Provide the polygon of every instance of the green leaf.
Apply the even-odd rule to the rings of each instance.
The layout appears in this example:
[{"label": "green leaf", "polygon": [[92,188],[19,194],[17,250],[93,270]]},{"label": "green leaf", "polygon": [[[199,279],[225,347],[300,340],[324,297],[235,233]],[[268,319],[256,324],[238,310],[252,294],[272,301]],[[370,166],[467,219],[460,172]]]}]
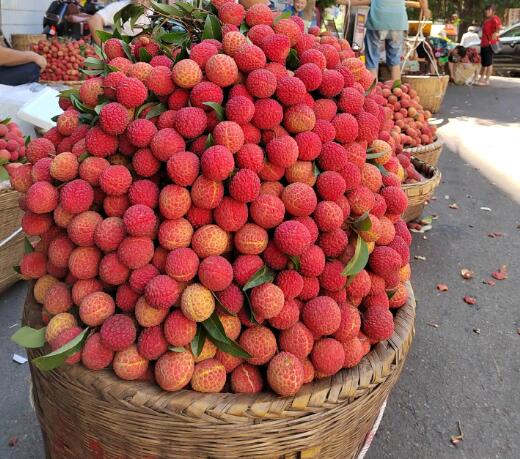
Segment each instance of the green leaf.
[{"label": "green leaf", "polygon": [[246,302],[244,303],[244,307],[246,310],[249,321],[254,324],[258,324],[258,321],[257,321],[252,308],[249,296],[248,297],[247,291],[244,291],[244,295],[246,299]]},{"label": "green leaf", "polygon": [[372,228],[372,223],[368,212],[365,212],[364,214],[355,220],[352,224],[356,230],[361,231],[368,231]]},{"label": "green leaf", "polygon": [[175,6],[183,11],[188,14],[192,13],[195,8],[194,6],[186,2],[177,2],[176,1]]},{"label": "green leaf", "polygon": [[155,105],[157,105],[153,102],[148,102],[139,107],[139,108],[135,114],[135,119],[139,118],[142,112],[146,109]]},{"label": "green leaf", "polygon": [[129,60],[132,60],[133,58],[130,46],[129,45],[129,44],[122,40],[120,41],[125,54]]},{"label": "green leaf", "polygon": [[395,80],[392,86],[392,90],[396,88],[400,88],[402,84],[401,81],[402,80]]},{"label": "green leaf", "polygon": [[60,114],[54,116],[50,119],[55,123],[56,123],[60,115]]},{"label": "green leaf", "polygon": [[172,5],[162,4],[152,0],[151,5],[154,11],[157,11],[162,14],[168,16],[183,16],[185,15],[182,9],[178,8],[174,5]]},{"label": "green leaf", "polygon": [[295,270],[298,271],[299,271],[301,267],[301,263],[299,257],[297,256],[291,256],[289,257],[293,265]]},{"label": "green leaf", "polygon": [[161,104],[157,104],[152,108],[150,109],[146,115],[146,119],[150,119],[158,116],[162,113],[168,110],[168,107],[163,103],[159,103]]},{"label": "green leaf", "polygon": [[242,34],[246,34],[249,30],[249,27],[246,22],[243,22],[240,26],[239,30]]},{"label": "green leaf", "polygon": [[2,124],[6,125],[10,123],[11,122],[11,118],[8,117],[0,121],[0,124]]},{"label": "green leaf", "polygon": [[97,58],[91,57],[89,57],[85,59],[84,63],[85,67],[88,67],[92,69],[104,69],[105,65],[105,63],[101,60]]},{"label": "green leaf", "polygon": [[34,252],[34,249],[30,241],[26,236],[24,239],[24,252],[25,254]]},{"label": "green leaf", "polygon": [[359,273],[363,269],[364,269],[368,261],[369,256],[368,245],[362,238],[358,236],[354,255],[343,270],[342,275],[346,277],[349,276],[353,276]]},{"label": "green leaf", "polygon": [[212,133],[208,134],[205,144],[205,147],[206,149],[209,148],[214,145],[214,142],[212,134],[210,134]]},{"label": "green leaf", "polygon": [[237,357],[246,358],[252,357],[240,346],[226,336],[224,329],[216,311],[214,311],[210,318],[201,323],[202,324],[213,343],[221,350]]},{"label": "green leaf", "polygon": [[220,41],[222,38],[221,26],[217,18],[213,14],[208,14],[205,21],[204,28],[202,35],[202,40],[207,39],[212,39],[210,38],[216,39]]},{"label": "green leaf", "polygon": [[387,296],[389,300],[393,298],[392,297],[396,294],[398,290],[396,289],[392,291],[387,291]]},{"label": "green leaf", "polygon": [[168,346],[168,350],[174,352],[179,353],[186,352],[186,349],[184,347],[176,346],[178,347],[172,346]]},{"label": "green leaf", "polygon": [[313,173],[315,177],[317,177],[319,176],[321,172],[316,163],[317,162],[313,162]]},{"label": "green leaf", "polygon": [[79,71],[86,75],[95,76],[100,75],[102,74],[104,70],[102,69],[91,69],[93,70],[87,69],[83,69],[83,68]]},{"label": "green leaf", "polygon": [[141,62],[145,62],[147,63],[151,61],[152,57],[150,53],[143,47],[142,46],[139,50],[139,59]]},{"label": "green leaf", "polygon": [[0,158],[0,166],[2,166],[8,163],[9,163],[9,159],[5,158]]},{"label": "green leaf", "polygon": [[98,115],[99,115],[102,109],[107,103],[108,102],[104,102],[102,103],[97,105],[94,109],[95,113]]},{"label": "green leaf", "polygon": [[242,291],[246,291],[253,288],[268,282],[272,282],[275,276],[273,271],[269,269],[265,264],[262,268],[261,268],[254,274],[252,276],[244,286]]},{"label": "green leaf", "polygon": [[189,36],[187,32],[168,32],[170,33],[166,33],[161,36],[161,41],[165,43],[171,44],[175,44],[180,45],[184,43],[189,40]]},{"label": "green leaf", "polygon": [[89,152],[86,152],[82,154],[78,157],[78,162],[80,163],[84,161],[86,159],[91,156],[93,156],[88,153]]},{"label": "green leaf", "polygon": [[100,39],[102,43],[103,43],[114,36],[110,33],[103,30],[97,30],[96,33],[97,35]]},{"label": "green leaf", "polygon": [[223,121],[225,119],[224,116],[224,109],[220,104],[213,102],[204,102],[203,104],[210,107],[211,108],[216,112],[217,118],[219,121]]},{"label": "green leaf", "polygon": [[27,348],[39,348],[45,345],[45,335],[46,327],[35,329],[27,326],[23,326],[18,330],[11,336],[11,340],[20,346]]},{"label": "green leaf", "polygon": [[191,350],[194,356],[196,357],[200,356],[207,336],[205,328],[202,326],[198,326],[197,328],[197,332],[195,336],[190,345],[191,346]]},{"label": "green leaf", "polygon": [[383,176],[388,176],[389,174],[389,173],[382,165],[378,164],[376,164],[376,166],[379,170]]},{"label": "green leaf", "polygon": [[21,271],[20,266],[13,266],[13,269],[16,273],[21,274]]},{"label": "green leaf", "polygon": [[286,59],[286,67],[290,70],[295,70],[298,68],[299,64],[299,60],[298,58],[296,49],[292,48],[291,49]]},{"label": "green leaf", "polygon": [[366,155],[366,159],[368,160],[372,159],[376,159],[380,157],[384,156],[385,153],[384,152],[380,152],[378,153],[369,153]]},{"label": "green leaf", "polygon": [[5,181],[10,180],[10,178],[9,174],[5,168],[4,166],[0,166],[0,181]]},{"label": "green leaf", "polygon": [[24,137],[24,146],[28,147],[27,146],[31,141],[31,135],[30,137],[29,135]]},{"label": "green leaf", "polygon": [[366,96],[370,95],[374,88],[376,87],[377,83],[377,78],[374,78],[373,81],[370,86],[365,92],[365,96]]},{"label": "green leaf", "polygon": [[289,18],[291,16],[291,12],[290,11],[286,11],[281,13],[273,20],[274,25],[276,25],[280,20]]},{"label": "green leaf", "polygon": [[86,339],[89,328],[85,328],[79,335],[60,348],[46,355],[37,358],[32,361],[39,369],[45,371],[54,369],[62,365],[66,359],[77,352],[82,348],[83,344]]}]

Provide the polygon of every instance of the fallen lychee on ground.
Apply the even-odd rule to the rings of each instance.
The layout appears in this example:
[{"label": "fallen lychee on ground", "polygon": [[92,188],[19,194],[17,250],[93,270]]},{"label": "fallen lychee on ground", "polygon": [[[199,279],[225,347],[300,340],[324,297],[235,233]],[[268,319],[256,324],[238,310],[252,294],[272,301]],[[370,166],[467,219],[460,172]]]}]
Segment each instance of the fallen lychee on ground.
[{"label": "fallen lychee on ground", "polygon": [[57,126],[27,146],[28,172],[20,205],[25,212],[23,228],[27,235],[41,238],[25,255],[18,269],[26,279],[34,279],[34,297],[42,306],[43,334],[24,329],[33,336],[32,347],[48,342],[55,355],[38,357],[34,362],[40,369],[51,369],[60,363],[79,364],[92,371],[110,367],[120,379],[153,381],[168,392],[190,387],[195,391],[253,393],[271,389],[284,397],[296,394],[302,385],[357,365],[375,343],[390,338],[394,330],[393,311],[406,303],[411,236],[401,216],[407,207],[407,198],[400,187],[406,173],[400,153],[402,146],[382,84],[378,86],[345,40],[315,30],[304,34],[301,19],[271,12],[266,5],[257,4],[246,12],[240,4],[219,1],[210,6],[220,20],[205,10],[182,11],[180,7],[161,5],[151,20],[182,16],[186,28],[152,29],[135,38],[103,35],[104,45],[91,76],[78,91],[66,91],[59,99],[64,112],[57,120]]}]

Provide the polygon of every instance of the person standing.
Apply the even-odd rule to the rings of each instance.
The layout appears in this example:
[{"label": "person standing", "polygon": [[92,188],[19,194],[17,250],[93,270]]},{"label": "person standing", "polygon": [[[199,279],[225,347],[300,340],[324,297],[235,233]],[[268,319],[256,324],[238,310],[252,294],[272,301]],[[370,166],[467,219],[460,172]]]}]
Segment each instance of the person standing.
[{"label": "person standing", "polygon": [[485,19],[482,27],[481,50],[481,63],[482,67],[479,80],[477,81],[476,85],[481,86],[487,86],[491,83],[489,81],[493,71],[493,46],[499,43],[499,32],[502,25],[500,20],[496,13],[496,9],[494,5],[487,5],[485,9]]},{"label": "person standing", "polygon": [[[404,38],[404,34],[408,29],[408,19],[404,0],[371,0],[363,1],[351,1],[353,6],[371,5],[366,26],[365,45],[366,67],[377,79],[380,56],[380,44],[384,40],[386,55],[386,61],[387,65],[390,69],[392,81],[400,80],[401,76],[400,64]],[[419,0],[421,9],[424,19],[428,19],[432,16],[428,6],[428,0]]]}]

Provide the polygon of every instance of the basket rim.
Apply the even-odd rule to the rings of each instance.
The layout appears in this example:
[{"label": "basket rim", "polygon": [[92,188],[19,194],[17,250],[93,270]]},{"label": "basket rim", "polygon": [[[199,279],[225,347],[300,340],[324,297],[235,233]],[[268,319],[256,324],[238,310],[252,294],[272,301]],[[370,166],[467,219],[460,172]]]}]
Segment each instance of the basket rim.
[{"label": "basket rim", "polygon": [[422,146],[404,148],[403,151],[409,153],[413,154],[415,153],[420,154],[418,153],[423,153],[437,149],[443,147],[444,143],[437,137],[433,142],[427,145],[420,145]]},{"label": "basket rim", "polygon": [[441,180],[442,176],[440,169],[435,166],[433,166],[418,158],[412,156],[412,162],[420,174],[421,173],[427,172],[429,176],[424,181],[408,184],[402,184],[401,187],[405,192],[411,189],[433,186],[434,188],[438,186]]},{"label": "basket rim", "polygon": [[[408,296],[407,303],[397,310],[394,320],[394,332],[388,340],[380,342],[368,353],[356,367],[342,370],[335,375],[306,384],[295,396],[281,397],[271,392],[263,392],[256,394],[217,393],[211,394],[200,393],[187,389],[174,392],[163,391],[158,385],[149,382],[133,381],[124,381],[116,377],[110,368],[99,371],[91,371],[78,364],[52,370],[53,376],[66,379],[72,384],[89,388],[100,398],[110,400],[118,400],[118,395],[123,391],[129,396],[119,402],[141,408],[143,400],[148,400],[147,407],[157,412],[170,415],[174,413],[195,418],[201,418],[206,414],[225,411],[228,415],[235,416],[239,424],[243,424],[244,420],[253,423],[259,420],[277,420],[300,417],[326,411],[343,403],[353,403],[375,390],[403,365],[409,350],[415,331],[416,302],[411,283],[407,280],[406,285]],[[33,293],[34,282],[32,281],[24,307],[22,323],[34,327],[42,324],[41,319]],[[42,349],[26,349],[30,360],[44,353]],[[31,364],[32,370],[45,374],[39,370]]]},{"label": "basket rim", "polygon": [[41,79],[38,82],[41,84],[54,85],[69,85],[73,84],[77,85],[82,84],[82,83],[87,80],[68,80],[70,81],[62,80],[56,80],[58,81],[52,80],[47,80]]}]

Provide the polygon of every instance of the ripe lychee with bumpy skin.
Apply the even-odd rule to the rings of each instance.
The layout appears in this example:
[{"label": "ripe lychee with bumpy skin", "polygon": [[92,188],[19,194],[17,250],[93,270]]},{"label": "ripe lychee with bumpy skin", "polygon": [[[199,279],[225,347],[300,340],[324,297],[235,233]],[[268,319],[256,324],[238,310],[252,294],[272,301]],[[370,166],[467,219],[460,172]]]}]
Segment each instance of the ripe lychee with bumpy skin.
[{"label": "ripe lychee with bumpy skin", "polygon": [[292,215],[298,217],[302,217],[309,216],[315,210],[317,203],[317,198],[313,188],[311,186],[301,183],[293,183],[284,188],[282,195],[282,201],[283,201],[287,211]]},{"label": "ripe lychee with bumpy skin", "polygon": [[194,60],[188,59],[184,59],[177,62],[174,66],[172,70],[172,78],[174,83],[179,87],[184,89],[188,89],[192,88],[201,81],[202,77],[202,72],[198,64]]},{"label": "ripe lychee with bumpy skin", "polygon": [[94,234],[94,242],[99,248],[105,252],[110,252],[116,250],[126,235],[126,230],[122,219],[115,217],[109,217],[100,222],[96,227]]},{"label": "ripe lychee with bumpy skin", "polygon": [[[232,284],[222,291],[218,292],[217,295],[219,302],[229,313],[234,314],[238,313],[243,306],[244,302],[244,295],[240,289],[236,284]],[[240,280],[246,282],[253,273],[257,271],[257,266],[262,265],[262,260],[254,256],[242,256],[242,260],[247,260],[251,259],[255,261],[259,260],[259,265],[251,264],[251,267],[245,267],[246,263],[234,264],[233,268],[235,277],[238,275],[237,283]]]},{"label": "ripe lychee with bumpy skin", "polygon": [[363,313],[362,322],[362,330],[368,337],[370,339],[374,341],[380,341],[388,339],[392,336],[394,329],[393,315],[387,308],[381,307],[370,307]]},{"label": "ripe lychee with bumpy skin", "polygon": [[177,282],[168,276],[164,275],[158,275],[149,282],[145,289],[145,297],[150,306],[160,309],[167,309],[175,303],[179,296],[179,288]]},{"label": "ripe lychee with bumpy skin", "polygon": [[179,248],[171,251],[166,258],[165,270],[168,275],[179,282],[187,282],[193,279],[197,274],[199,266],[199,259],[196,253],[191,248]]},{"label": "ripe lychee with bumpy skin", "polygon": [[268,319],[277,316],[283,308],[285,302],[283,292],[279,287],[271,283],[265,283],[252,289],[250,300],[251,300],[251,306],[255,315]]},{"label": "ripe lychee with bumpy skin", "polygon": [[295,355],[302,360],[308,356],[312,350],[314,343],[314,338],[312,332],[301,322],[296,322],[294,325],[287,329],[282,331],[279,336],[279,344],[281,349]]},{"label": "ripe lychee with bumpy skin", "polygon": [[47,325],[45,332],[45,341],[50,342],[56,338],[64,331],[73,327],[78,326],[75,318],[72,314],[65,312],[56,315],[52,317]]},{"label": "ripe lychee with bumpy skin", "polygon": [[263,252],[267,246],[268,240],[268,235],[265,229],[255,224],[247,223],[236,232],[233,240],[235,247],[240,253],[248,255],[257,255]]},{"label": "ripe lychee with bumpy skin", "polygon": [[226,250],[228,239],[226,232],[216,225],[205,225],[195,231],[191,240],[192,249],[196,252],[199,258],[205,258],[212,255],[222,255]]},{"label": "ripe lychee with bumpy skin", "polygon": [[257,366],[251,365],[247,363],[243,363],[236,367],[232,372],[230,380],[231,387],[234,393],[247,393],[252,394],[261,392],[263,385],[263,379],[260,371]]},{"label": "ripe lychee with bumpy skin", "polygon": [[148,368],[149,362],[146,358],[140,355],[136,345],[131,345],[115,353],[112,364],[112,367],[116,375],[123,380],[134,380],[138,379],[144,375]]},{"label": "ripe lychee with bumpy skin", "polygon": [[247,358],[247,362],[253,365],[262,365],[268,362],[273,357],[276,352],[277,348],[276,338],[269,328],[262,326],[254,326],[244,331],[240,337],[239,342],[243,349],[251,355],[251,358]]},{"label": "ripe lychee with bumpy skin", "polygon": [[185,316],[180,309],[176,309],[169,314],[164,323],[164,336],[169,344],[176,347],[186,346],[192,341],[195,336],[197,330],[197,326],[196,322],[189,319]]},{"label": "ripe lychee with bumpy skin", "polygon": [[100,331],[102,341],[105,346],[113,351],[121,351],[127,348],[135,342],[136,336],[136,328],[131,318],[123,314],[116,314],[111,316],[104,321]]},{"label": "ripe lychee with bumpy skin", "polygon": [[50,287],[45,295],[43,305],[46,311],[54,315],[68,311],[72,305],[72,299],[70,290],[66,284],[61,282],[56,282]]},{"label": "ripe lychee with bumpy skin", "polygon": [[342,343],[345,354],[345,358],[343,368],[352,368],[356,366],[360,362],[364,355],[364,351],[363,346],[359,338],[356,336],[349,340]]},{"label": "ripe lychee with bumpy skin", "polygon": [[187,287],[182,294],[181,299],[181,307],[182,311],[187,318],[196,322],[202,322],[210,317],[215,308],[215,300],[210,290],[200,284],[194,283]]},{"label": "ripe lychee with bumpy skin", "polygon": [[139,298],[135,306],[134,312],[137,322],[143,327],[149,327],[158,325],[162,323],[168,314],[168,309],[157,309],[149,305],[146,301],[145,296]]},{"label": "ripe lychee with bumpy skin", "polygon": [[103,369],[109,366],[114,356],[114,352],[105,346],[102,341],[100,333],[95,333],[87,338],[81,352],[81,363],[87,368],[95,371]]},{"label": "ripe lychee with bumpy skin", "polygon": [[326,376],[332,375],[338,372],[343,366],[345,359],[345,354],[342,343],[332,338],[323,338],[316,342],[311,353],[311,360],[315,370]]},{"label": "ripe lychee with bumpy skin", "polygon": [[299,256],[307,249],[311,242],[310,234],[306,227],[302,223],[295,221],[285,221],[276,228],[274,238],[276,246],[284,253],[290,256]]},{"label": "ripe lychee with bumpy skin", "polygon": [[192,389],[198,392],[204,392],[209,393],[216,392],[220,392],[226,383],[226,371],[224,366],[217,359],[207,359],[195,365],[194,371],[191,380],[191,385]]},{"label": "ripe lychee with bumpy skin", "polygon": [[176,391],[181,389],[189,383],[193,373],[195,364],[193,356],[190,352],[186,351],[184,352],[167,352],[159,358],[155,366],[154,372],[156,381],[163,390],[170,391]]},{"label": "ripe lychee with bumpy skin", "polygon": [[212,82],[223,88],[224,87],[230,86],[235,83],[238,77],[238,68],[236,63],[232,57],[222,54],[217,54],[210,57],[206,62],[205,69],[206,77]]},{"label": "ripe lychee with bumpy skin", "polygon": [[97,326],[102,325],[104,321],[114,314],[115,310],[115,304],[113,298],[105,292],[98,291],[90,294],[83,298],[79,306],[79,312],[81,320],[87,325],[92,326]]},{"label": "ripe lychee with bumpy skin", "polygon": [[338,329],[333,335],[334,338],[343,343],[356,337],[360,330],[361,322],[361,318],[358,309],[349,305],[346,303],[340,307],[341,313],[341,318],[340,325]]},{"label": "ripe lychee with bumpy skin", "polygon": [[166,352],[168,345],[164,337],[164,335],[160,326],[156,326],[145,329],[140,333],[137,344],[137,348],[140,355],[149,360],[156,360],[163,354]]},{"label": "ripe lychee with bumpy skin", "polygon": [[295,395],[301,387],[303,383],[304,373],[303,365],[299,359],[293,354],[286,352],[279,352],[269,363],[267,371],[267,379],[272,389],[281,396],[288,396]]},{"label": "ripe lychee with bumpy skin", "polygon": [[214,292],[225,290],[231,283],[233,279],[233,269],[229,261],[221,256],[211,256],[204,259],[200,264],[198,270],[198,276],[201,283],[208,289]]},{"label": "ripe lychee with bumpy skin", "polygon": [[337,331],[341,322],[341,312],[337,303],[329,297],[321,296],[313,299],[306,303],[302,311],[302,318],[303,322],[311,331],[316,336],[331,335]]},{"label": "ripe lychee with bumpy skin", "polygon": [[233,171],[235,165],[233,155],[227,147],[220,145],[216,145],[209,148],[202,154],[201,161],[201,166],[202,172],[207,179],[214,181],[222,181],[228,178]]}]

